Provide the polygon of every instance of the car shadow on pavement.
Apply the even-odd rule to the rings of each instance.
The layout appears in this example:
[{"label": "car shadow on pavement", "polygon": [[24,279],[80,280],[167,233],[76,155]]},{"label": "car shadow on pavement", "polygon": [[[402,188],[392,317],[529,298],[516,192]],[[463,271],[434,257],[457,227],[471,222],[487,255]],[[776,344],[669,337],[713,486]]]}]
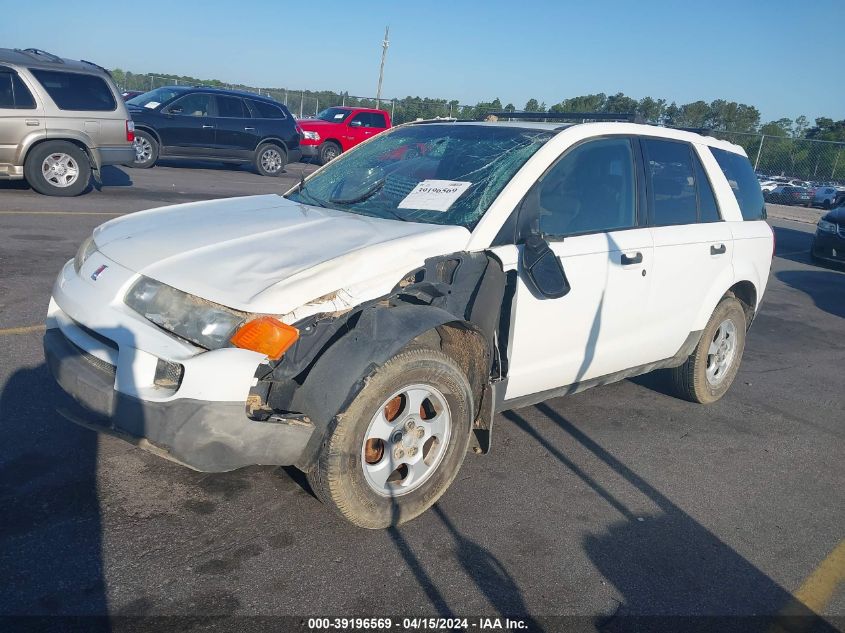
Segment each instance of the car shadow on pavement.
[{"label": "car shadow on pavement", "polygon": [[775,257],[805,264],[816,265],[810,255],[810,250],[813,239],[813,233],[778,226],[770,225],[775,235]]},{"label": "car shadow on pavement", "polygon": [[795,289],[808,295],[813,301],[816,307],[821,310],[838,317],[845,318],[845,274],[838,272],[819,270],[784,270],[774,274],[778,280]]},{"label": "car shadow on pavement", "polygon": [[110,165],[102,167],[100,171],[100,183],[95,182],[94,187],[99,190],[103,187],[118,187],[131,186],[134,184],[129,174],[125,168]]},{"label": "car shadow on pavement", "polygon": [[605,531],[583,537],[583,547],[593,564],[622,596],[622,602],[614,615],[595,624],[599,631],[701,631],[772,632],[775,625],[784,631],[833,633],[836,629],[825,620],[794,599],[791,594],[568,420],[545,403],[535,408],[600,463],[609,468],[661,510],[660,514],[642,516],[633,511],[597,478],[595,469],[585,470],[515,410],[502,414],[542,446],[551,455],[583,481],[599,498],[621,514],[620,520],[607,526]]},{"label": "car shadow on pavement", "polygon": [[[0,524],[0,559],[4,588],[0,595],[0,613],[5,631],[19,626],[33,630],[57,627],[58,622],[9,619],[5,616],[107,615],[108,606],[103,575],[102,538],[103,529],[97,491],[97,434],[61,419],[54,410],[55,405],[67,398],[57,386],[45,364],[19,370],[7,380],[0,393],[0,503],[4,516]],[[109,621],[102,618],[79,623],[86,631],[110,631]]]}]

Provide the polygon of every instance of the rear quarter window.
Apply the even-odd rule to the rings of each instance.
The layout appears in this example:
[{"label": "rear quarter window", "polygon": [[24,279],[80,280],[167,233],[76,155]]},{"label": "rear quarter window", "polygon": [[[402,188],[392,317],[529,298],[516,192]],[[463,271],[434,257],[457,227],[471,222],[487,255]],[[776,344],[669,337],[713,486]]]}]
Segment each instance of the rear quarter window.
[{"label": "rear quarter window", "polygon": [[740,208],[743,220],[760,220],[766,218],[766,210],[762,192],[749,160],[745,156],[717,148],[711,147],[709,148],[729,183]]},{"label": "rear quarter window", "polygon": [[113,111],[118,107],[113,94],[105,79],[95,75],[38,69],[29,70],[49,95],[59,109],[69,111]]},{"label": "rear quarter window", "polygon": [[271,103],[255,100],[249,100],[250,105],[258,114],[258,118],[273,119],[285,119],[286,117],[285,113],[281,107]]}]

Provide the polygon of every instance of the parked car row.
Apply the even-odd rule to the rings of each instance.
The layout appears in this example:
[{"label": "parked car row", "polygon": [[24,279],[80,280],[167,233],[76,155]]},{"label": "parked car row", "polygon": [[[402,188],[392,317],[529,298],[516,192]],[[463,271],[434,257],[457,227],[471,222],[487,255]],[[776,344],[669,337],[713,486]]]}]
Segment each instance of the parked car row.
[{"label": "parked car row", "polygon": [[92,175],[97,178],[101,167],[108,165],[124,165],[140,168],[153,167],[160,158],[220,161],[237,165],[252,165],[259,174],[276,177],[284,172],[285,164],[307,157],[325,164],[343,152],[391,127],[390,114],[376,109],[333,107],[298,123],[286,106],[268,97],[245,92],[200,86],[164,86],[142,94],[135,91],[119,92],[107,70],[90,62],[65,59],[38,49],[0,49],[0,179],[26,179],[35,190],[46,195],[74,196],[87,190]]},{"label": "parked car row", "polygon": [[845,186],[834,182],[828,182],[818,181],[810,182],[795,178],[780,176],[770,176],[758,173],[757,177],[761,188],[767,201],[780,204],[798,204],[829,209],[840,205],[845,199]]}]

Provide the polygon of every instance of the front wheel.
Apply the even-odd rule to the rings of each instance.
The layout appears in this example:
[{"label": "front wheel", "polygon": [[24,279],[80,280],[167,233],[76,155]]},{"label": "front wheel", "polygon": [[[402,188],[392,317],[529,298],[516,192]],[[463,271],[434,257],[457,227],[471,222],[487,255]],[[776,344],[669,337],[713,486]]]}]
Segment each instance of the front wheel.
[{"label": "front wheel", "polygon": [[320,499],[336,508],[342,516],[359,527],[378,529],[400,524],[418,516],[436,502],[453,481],[462,463],[468,447],[474,410],[472,391],[466,376],[451,358],[436,350],[414,348],[397,354],[374,373],[346,411],[338,414],[326,434],[315,467],[307,476],[311,487]]},{"label": "front wheel", "polygon": [[134,145],[135,153],[135,157],[131,166],[135,168],[140,168],[144,169],[152,167],[156,163],[159,153],[159,145],[155,138],[149,133],[138,129],[135,134]]},{"label": "front wheel", "polygon": [[255,159],[255,166],[260,175],[274,177],[281,175],[287,162],[287,152],[282,148],[274,144],[264,144],[257,149]]},{"label": "front wheel", "polygon": [[683,365],[669,370],[670,384],[676,395],[689,401],[707,404],[717,401],[726,393],[734,380],[739,368],[746,340],[746,315],[741,303],[734,296],[727,296],[719,303],[703,331],[698,345]]},{"label": "front wheel", "polygon": [[342,150],[338,144],[332,141],[326,141],[320,146],[319,153],[319,159],[320,165],[324,165],[334,159],[341,154]]}]

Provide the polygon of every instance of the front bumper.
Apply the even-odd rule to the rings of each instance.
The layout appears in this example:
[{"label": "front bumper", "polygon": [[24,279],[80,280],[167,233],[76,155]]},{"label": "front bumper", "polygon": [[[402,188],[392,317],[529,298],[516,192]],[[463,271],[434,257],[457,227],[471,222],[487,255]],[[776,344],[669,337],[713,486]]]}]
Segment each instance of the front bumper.
[{"label": "front bumper", "polygon": [[302,419],[279,419],[263,422],[247,418],[244,402],[205,401],[183,398],[162,402],[148,401],[114,390],[115,371],[106,363],[88,354],[69,340],[57,327],[46,330],[44,338],[45,361],[59,384],[76,402],[60,411],[66,418],[94,429],[121,437],[157,454],[202,472],[223,472],[249,465],[292,465],[298,461],[315,428]]},{"label": "front bumper", "polygon": [[302,158],[318,158],[319,154],[320,144],[310,145],[300,144],[300,149],[302,153]]},{"label": "front bumper", "polygon": [[836,234],[816,232],[811,248],[811,253],[816,258],[834,262],[845,263],[845,238]]}]

